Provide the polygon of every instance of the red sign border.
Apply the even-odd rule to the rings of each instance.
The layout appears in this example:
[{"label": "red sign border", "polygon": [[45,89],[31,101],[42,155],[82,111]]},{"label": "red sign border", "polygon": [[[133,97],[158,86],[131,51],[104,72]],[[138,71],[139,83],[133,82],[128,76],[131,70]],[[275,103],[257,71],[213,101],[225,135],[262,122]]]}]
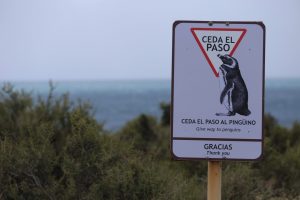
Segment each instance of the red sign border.
[{"label": "red sign border", "polygon": [[195,32],[195,31],[199,30],[210,31],[242,31],[242,33],[238,40],[229,54],[231,57],[235,51],[243,38],[247,31],[246,29],[234,28],[191,28],[191,31],[197,43],[205,57],[207,61],[214,73],[216,77],[219,77],[219,75],[212,63],[210,59],[200,41]]}]

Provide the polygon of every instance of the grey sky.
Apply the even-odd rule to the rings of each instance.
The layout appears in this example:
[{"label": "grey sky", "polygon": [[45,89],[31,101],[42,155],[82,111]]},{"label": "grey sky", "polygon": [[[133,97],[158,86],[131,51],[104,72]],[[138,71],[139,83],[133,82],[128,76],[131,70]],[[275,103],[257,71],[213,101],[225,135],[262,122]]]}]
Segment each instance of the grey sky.
[{"label": "grey sky", "polygon": [[263,21],[267,29],[266,70],[266,77],[300,77],[299,49],[300,45],[300,0],[264,0],[242,1],[238,0],[216,1],[204,1],[154,0],[150,1],[132,0],[125,1],[109,0],[104,1],[100,0],[0,0],[0,80],[73,80],[118,79],[169,79],[171,74],[172,24],[175,20],[230,20]]}]

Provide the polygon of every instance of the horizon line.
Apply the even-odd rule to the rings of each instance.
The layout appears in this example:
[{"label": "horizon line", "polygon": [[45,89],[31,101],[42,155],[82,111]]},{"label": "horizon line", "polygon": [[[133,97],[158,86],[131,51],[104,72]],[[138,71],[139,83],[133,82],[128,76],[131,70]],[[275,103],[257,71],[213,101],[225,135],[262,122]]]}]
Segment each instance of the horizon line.
[{"label": "horizon line", "polygon": [[[104,79],[22,79],[16,79],[14,80],[12,79],[0,80],[1,83],[10,82],[88,82],[115,81],[171,81],[171,78],[131,78],[133,79],[125,78],[106,78]],[[295,80],[300,79],[300,77],[266,77],[265,80],[287,80],[287,79],[291,80]]]}]

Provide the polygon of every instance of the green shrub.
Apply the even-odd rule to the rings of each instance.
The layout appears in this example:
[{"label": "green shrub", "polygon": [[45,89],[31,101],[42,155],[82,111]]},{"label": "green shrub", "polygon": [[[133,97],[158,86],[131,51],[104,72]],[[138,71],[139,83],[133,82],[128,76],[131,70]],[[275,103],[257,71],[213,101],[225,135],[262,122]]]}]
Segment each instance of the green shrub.
[{"label": "green shrub", "polygon": [[170,104],[165,103],[161,103],[160,105],[161,111],[162,109],[161,124],[164,126],[169,126],[170,124],[170,114],[171,108]]},{"label": "green shrub", "polygon": [[[154,117],[142,115],[128,124],[117,134],[106,133],[103,129],[101,124],[97,123],[91,114],[91,108],[88,104],[71,102],[67,94],[54,98],[54,88],[50,84],[50,92],[46,99],[39,97],[37,101],[33,100],[30,93],[14,90],[11,85],[6,85],[0,94],[0,199],[184,199],[196,199],[204,192],[197,186],[196,179],[192,177],[187,177],[179,170],[169,168],[169,161],[165,159],[167,141],[164,140],[168,135],[167,129],[161,130]],[[159,148],[155,143],[160,143],[164,146]]]},{"label": "green shrub", "polygon": [[[206,185],[207,161],[172,161],[170,154],[170,120],[169,116],[170,105],[161,103],[162,115],[161,121],[157,121],[154,117],[143,114],[129,122],[115,134],[103,130],[103,126],[93,118],[91,105],[79,101],[75,103],[70,101],[67,94],[55,97],[53,84],[50,84],[50,92],[46,98],[39,97],[35,100],[30,93],[14,90],[11,85],[5,84],[0,94],[0,199],[206,199]],[[300,124],[295,122],[292,128],[281,127],[272,116],[266,114],[264,127],[265,133],[265,150],[263,160],[258,162],[223,162],[223,199],[299,199],[300,177]]]},{"label": "green shrub", "polygon": [[157,126],[158,126],[155,118],[142,114],[135,119],[127,123],[121,130],[119,134],[122,141],[125,141],[131,144],[136,149],[141,151],[146,152],[150,151],[151,145],[155,142],[157,141],[157,136],[156,132],[157,130]]}]

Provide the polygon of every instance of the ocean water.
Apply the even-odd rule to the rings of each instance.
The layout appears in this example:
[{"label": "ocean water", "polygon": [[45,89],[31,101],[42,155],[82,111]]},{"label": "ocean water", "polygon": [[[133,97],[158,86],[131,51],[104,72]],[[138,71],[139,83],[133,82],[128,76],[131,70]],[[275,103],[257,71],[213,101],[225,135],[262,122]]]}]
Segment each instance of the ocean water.
[{"label": "ocean water", "polygon": [[[65,82],[54,82],[55,87],[54,94],[57,95],[68,92],[72,101],[76,101],[79,99],[90,102],[93,106],[94,117],[100,122],[104,123],[104,127],[109,130],[118,130],[127,122],[142,113],[160,117],[161,113],[159,106],[160,102],[170,102],[171,96],[171,80],[143,80],[125,81],[120,80],[116,81],[87,81]],[[279,123],[287,127],[291,127],[294,121],[300,121],[300,79],[266,79],[265,100],[265,112],[270,113],[277,119]],[[46,97],[49,91],[49,82],[12,82],[15,88],[24,90],[30,92],[35,96],[39,95]]]}]

